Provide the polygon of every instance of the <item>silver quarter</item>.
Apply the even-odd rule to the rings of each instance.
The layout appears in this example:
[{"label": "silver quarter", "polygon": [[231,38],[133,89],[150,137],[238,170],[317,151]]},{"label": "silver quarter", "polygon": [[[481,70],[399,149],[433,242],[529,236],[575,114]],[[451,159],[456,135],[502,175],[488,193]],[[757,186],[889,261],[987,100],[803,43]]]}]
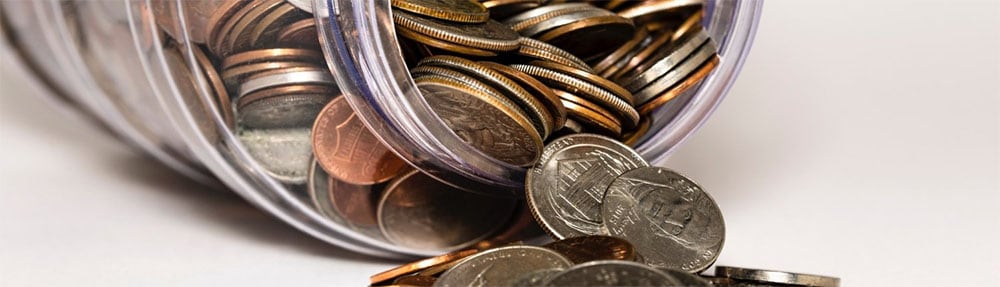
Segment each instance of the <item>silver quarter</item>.
[{"label": "silver quarter", "polygon": [[718,257],[724,243],[725,227],[721,212],[713,199],[691,180],[670,170],[659,167],[645,167],[626,172],[619,177],[608,187],[603,206],[603,219],[609,234],[628,240],[634,244],[638,253],[642,254],[645,263],[655,267],[676,269],[694,273],[708,268]]},{"label": "silver quarter", "polygon": [[545,286],[683,286],[676,280],[659,270],[643,264],[627,261],[608,260],[604,261],[595,261],[575,266],[551,277]]},{"label": "silver quarter", "polygon": [[433,286],[511,286],[527,273],[545,269],[560,269],[569,268],[573,264],[566,258],[554,251],[539,247],[522,245],[515,245],[491,249],[468,257],[459,262],[452,268],[441,275]]},{"label": "silver quarter", "polygon": [[780,271],[754,269],[723,266],[717,266],[715,270],[716,276],[743,281],[750,281],[762,283],[782,284],[789,285],[805,286],[828,287],[840,287],[840,279],[835,277]]},{"label": "silver quarter", "polygon": [[588,235],[606,234],[602,224],[601,207],[606,188],[620,175],[632,169],[648,166],[647,162],[632,149],[611,138],[589,134],[576,134],[554,140],[546,146],[537,165],[530,170],[527,176],[527,199],[533,214],[545,230],[558,239]]}]

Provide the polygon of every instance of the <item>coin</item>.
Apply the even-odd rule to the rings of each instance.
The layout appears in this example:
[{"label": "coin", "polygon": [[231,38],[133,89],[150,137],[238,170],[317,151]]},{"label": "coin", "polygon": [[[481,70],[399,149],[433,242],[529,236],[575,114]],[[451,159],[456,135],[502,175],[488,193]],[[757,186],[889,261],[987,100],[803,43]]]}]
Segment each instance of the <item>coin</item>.
[{"label": "coin", "polygon": [[521,39],[521,46],[517,51],[518,55],[540,60],[554,62],[590,72],[594,70],[582,60],[566,51],[547,43],[526,37]]},{"label": "coin", "polygon": [[446,42],[478,49],[493,51],[509,51],[516,50],[520,44],[520,36],[507,26],[492,20],[479,24],[461,24],[423,17],[402,11],[394,11],[393,19],[397,26],[406,28],[423,35]]},{"label": "coin", "polygon": [[390,282],[404,275],[410,274],[432,267],[438,266],[449,263],[458,261],[468,256],[480,251],[477,249],[466,249],[462,250],[456,251],[424,259],[405,264],[377,274],[370,276],[370,283],[373,285],[379,285]]},{"label": "coin", "polygon": [[644,115],[648,115],[677,96],[683,94],[706,78],[715,68],[719,63],[719,58],[716,54],[693,73],[682,81],[665,92],[639,107],[638,111]]},{"label": "coin", "polygon": [[633,243],[639,253],[643,255],[645,263],[655,267],[670,268],[694,273],[706,269],[717,259],[722,248],[725,236],[725,227],[721,212],[713,199],[691,180],[670,170],[660,167],[643,167],[626,172],[620,176],[607,188],[602,209],[603,219],[608,232],[613,236],[621,237]]},{"label": "coin", "polygon": [[[563,49],[583,59],[587,60],[612,50],[632,38],[635,32],[635,27],[631,20],[614,14],[610,15],[587,15],[587,17],[575,18],[573,22],[547,31],[533,38],[546,42]],[[572,15],[561,16],[568,17]]]},{"label": "coin", "polygon": [[512,67],[537,78],[553,88],[563,90],[582,97],[588,100],[607,108],[613,112],[621,119],[625,127],[629,128],[639,121],[639,114],[631,104],[624,99],[617,96],[611,92],[570,75],[565,74],[561,72],[546,68],[528,64],[511,64]]},{"label": "coin", "polygon": [[437,281],[435,277],[415,275],[409,275],[400,277],[393,281],[393,284],[396,285],[413,286],[420,287],[426,286],[427,287],[433,286],[434,282]]},{"label": "coin", "polygon": [[[493,96],[468,88],[462,82],[428,79],[416,83],[428,104],[443,121],[463,140],[484,153],[502,161],[515,165],[524,166],[534,164],[542,148],[542,141],[539,133],[535,130],[530,121],[516,106],[507,104]],[[478,111],[470,114],[470,110]]]},{"label": "coin", "polygon": [[215,97],[215,102],[225,124],[228,128],[235,128],[235,122],[230,98],[225,85],[211,61],[205,53],[200,47],[193,47],[192,51],[200,69],[212,92]]},{"label": "coin", "polygon": [[191,41],[197,43],[206,43],[208,38],[208,34],[204,27],[207,27],[212,14],[231,0],[204,0],[200,1],[181,2],[183,9]]},{"label": "coin", "polygon": [[267,173],[272,178],[287,184],[306,184],[309,169],[312,162],[312,150],[309,141],[309,128],[288,128],[286,129],[246,129],[239,132],[238,137],[247,151]]},{"label": "coin", "polygon": [[449,21],[467,23],[482,23],[489,20],[490,14],[486,7],[479,3],[467,0],[392,0],[391,5],[395,8],[422,15]]},{"label": "coin", "polygon": [[556,130],[562,127],[565,122],[567,112],[565,108],[562,104],[558,96],[554,93],[552,89],[546,86],[533,77],[508,66],[492,62],[478,62],[478,63],[494,70],[514,81],[533,95],[543,104],[554,118],[553,126],[550,127],[550,130]]},{"label": "coin", "polygon": [[434,286],[510,286],[522,275],[529,272],[545,269],[558,269],[567,268],[572,265],[571,261],[556,252],[541,247],[518,245],[487,250],[468,257],[459,262],[451,269],[442,274],[438,279]]},{"label": "coin", "polygon": [[651,100],[679,82],[695,71],[705,63],[716,56],[715,47],[714,43],[708,41],[692,55],[686,59],[675,68],[641,88],[637,89],[635,92],[637,102],[640,106]]},{"label": "coin", "polygon": [[534,61],[529,64],[542,67],[563,73],[572,76],[601,88],[612,93],[616,96],[624,100],[629,103],[635,103],[632,94],[624,88],[613,82],[587,71],[556,63],[539,61]]},{"label": "coin", "polygon": [[286,26],[279,31],[276,42],[281,44],[283,46],[297,48],[306,48],[310,50],[319,50],[320,46],[317,36],[317,32],[315,24],[315,19],[308,18],[306,19],[302,19]]},{"label": "coin", "polygon": [[678,281],[666,274],[654,268],[636,262],[613,260],[606,260],[602,261],[593,261],[575,266],[552,276],[545,286],[680,286]]},{"label": "coin", "polygon": [[615,64],[624,60],[628,55],[633,50],[649,37],[649,32],[645,29],[637,29],[636,33],[633,36],[633,38],[623,44],[606,56],[600,59],[597,63],[593,65],[593,70],[599,73],[601,73],[610,68]]},{"label": "coin", "polygon": [[252,75],[247,77],[239,86],[239,93],[241,97],[248,94],[264,89],[284,86],[297,85],[322,85],[335,86],[336,84],[329,72],[323,69],[315,67],[295,67],[285,69],[273,70]]},{"label": "coin", "polygon": [[[367,217],[375,215],[373,211],[376,204],[372,198],[377,195],[372,186],[360,186],[347,184],[328,175],[318,163],[314,160],[309,172],[309,177],[306,190],[314,208],[322,215],[336,223],[347,227],[351,230],[378,240],[386,240],[376,225],[369,224]],[[362,194],[368,199],[361,202],[352,202],[352,204],[365,204],[367,207],[353,207],[351,211],[340,206],[346,203],[343,196],[336,198],[337,193],[353,193]],[[366,209],[370,211],[371,215],[358,212]],[[347,200],[351,201],[360,197],[354,197]]]},{"label": "coin", "polygon": [[513,15],[523,12],[523,11],[538,7],[542,2],[542,0],[481,0],[481,4],[489,10],[490,16],[494,19],[505,19]]},{"label": "coin", "polygon": [[711,282],[705,279],[700,276],[692,274],[687,272],[674,269],[664,268],[658,269],[675,279],[680,283],[680,286],[695,287],[712,287],[713,285]]},{"label": "coin", "polygon": [[609,236],[597,235],[590,235],[563,239],[542,246],[558,252],[564,255],[574,263],[579,264],[592,261],[607,260],[615,260],[636,261],[636,252],[634,247],[629,242],[619,238]]},{"label": "coin", "polygon": [[559,273],[563,271],[563,269],[558,269],[554,268],[552,269],[545,269],[533,271],[527,273],[519,276],[517,280],[515,280],[510,286],[517,287],[528,287],[545,286],[545,283],[554,275]]},{"label": "coin", "polygon": [[580,236],[605,234],[601,217],[601,207],[604,196],[604,192],[617,176],[627,171],[649,165],[636,152],[613,139],[591,134],[576,134],[557,139],[549,143],[544,150],[538,164],[528,171],[526,183],[526,197],[536,219],[547,232],[557,239],[562,239]]},{"label": "coin", "polygon": [[312,133],[312,143],[316,158],[323,168],[334,177],[348,183],[360,185],[369,185],[387,181],[397,176],[409,166],[383,144],[379,140],[364,124],[353,111],[344,97],[337,97],[329,102],[319,114],[314,123]]},{"label": "coin", "polygon": [[715,270],[716,276],[738,280],[765,283],[804,286],[829,287],[836,287],[840,286],[840,279],[835,277],[780,271],[753,269],[724,266],[717,266]]},{"label": "coin", "polygon": [[567,92],[559,90],[553,90],[561,99],[562,104],[567,108],[569,118],[575,119],[578,123],[584,125],[587,130],[597,133],[617,138],[621,135],[622,129],[621,121],[616,118],[610,112],[596,104]]},{"label": "coin", "polygon": [[621,138],[623,143],[629,146],[634,146],[649,132],[653,122],[652,115],[647,114],[640,123],[636,129],[627,133],[623,134]]},{"label": "coin", "polygon": [[675,68],[684,60],[696,52],[710,38],[704,30],[699,29],[680,40],[675,44],[668,46],[665,53],[656,56],[648,62],[641,64],[631,71],[623,75],[619,81],[624,87],[630,91],[637,91],[648,85]]},{"label": "coin", "polygon": [[264,89],[245,95],[238,100],[236,112],[237,122],[241,128],[260,128],[264,129],[277,128],[307,128],[312,126],[317,115],[330,99],[334,97],[336,90],[331,88],[311,85],[297,85]]},{"label": "coin", "polygon": [[635,53],[630,55],[628,61],[615,72],[605,71],[602,75],[609,79],[616,81],[623,75],[631,71],[639,65],[647,61],[650,57],[666,48],[671,41],[672,36],[669,32],[656,35],[656,33],[647,44],[640,44]]},{"label": "coin", "polygon": [[499,55],[496,51],[487,50],[469,47],[445,41],[422,34],[408,28],[401,26],[396,26],[396,32],[401,36],[412,41],[453,53],[472,56],[483,57],[491,57]]},{"label": "coin", "polygon": [[263,49],[255,50],[234,54],[229,56],[224,59],[221,66],[223,70],[231,69],[237,66],[258,63],[279,62],[283,62],[287,61],[291,62],[314,63],[323,61],[323,55],[317,51],[309,49],[287,48],[275,48],[273,49]]},{"label": "coin", "polygon": [[668,19],[675,15],[688,15],[696,9],[700,10],[706,0],[671,0],[669,1],[647,1],[618,12],[622,17],[632,19],[638,23],[648,23],[662,21],[666,18]]},{"label": "coin", "polygon": [[414,171],[397,178],[386,187],[378,206],[378,224],[388,241],[402,247],[424,250],[448,250],[470,245],[488,236],[500,227],[512,214],[516,200],[490,197],[461,190],[447,185],[418,171]]}]

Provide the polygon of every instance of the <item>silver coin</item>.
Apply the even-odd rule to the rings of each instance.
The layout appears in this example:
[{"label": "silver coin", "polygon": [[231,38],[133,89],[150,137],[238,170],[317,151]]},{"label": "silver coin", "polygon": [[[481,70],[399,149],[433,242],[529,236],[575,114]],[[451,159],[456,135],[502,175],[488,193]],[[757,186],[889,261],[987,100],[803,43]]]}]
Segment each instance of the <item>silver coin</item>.
[{"label": "silver coin", "polygon": [[708,34],[704,30],[699,28],[697,32],[681,40],[684,41],[670,46],[665,53],[654,56],[654,60],[647,64],[642,64],[634,70],[622,76],[620,82],[622,86],[631,92],[637,91],[672,70],[705,43],[709,38]]},{"label": "silver coin", "polygon": [[293,6],[305,12],[312,14],[313,12],[313,8],[312,4],[313,0],[284,0]]},{"label": "silver coin", "polygon": [[285,73],[270,73],[266,75],[251,77],[245,80],[239,87],[239,95],[243,96],[253,92],[272,87],[295,85],[304,85],[315,84],[335,86],[336,84],[329,71],[319,68],[313,69],[298,69]]},{"label": "silver coin", "polygon": [[603,16],[616,15],[608,10],[596,8],[592,9],[582,10],[574,13],[553,17],[540,22],[537,24],[526,27],[518,32],[525,37],[533,37],[550,30],[569,24],[577,22],[594,17]]},{"label": "silver coin", "polygon": [[628,171],[649,165],[634,150],[611,138],[590,134],[576,134],[554,140],[545,147],[538,164],[530,170],[527,176],[526,192],[529,205],[538,222],[553,236],[558,239],[588,235],[598,235],[607,233],[603,230],[601,211],[602,200],[606,189],[618,176]]},{"label": "silver coin", "polygon": [[659,270],[665,273],[673,278],[679,282],[681,286],[694,287],[711,287],[713,286],[711,282],[705,279],[700,276],[696,275],[683,271],[674,269],[664,268],[659,268]]},{"label": "silver coin", "polygon": [[603,261],[593,261],[575,266],[551,277],[546,286],[683,286],[676,280],[661,271],[646,265],[628,261],[607,260]]},{"label": "silver coin", "polygon": [[303,184],[307,182],[308,173],[312,163],[312,150],[310,132],[311,128],[295,128],[291,129],[251,129],[239,131],[239,138],[250,154],[266,171],[272,178],[287,184]]},{"label": "silver coin", "polygon": [[670,170],[659,167],[645,167],[626,172],[619,177],[608,187],[602,211],[604,222],[610,234],[627,240],[634,244],[638,253],[642,254],[645,263],[655,267],[676,269],[692,273],[707,269],[718,257],[724,243],[725,227],[721,212],[713,199],[691,180]]},{"label": "silver coin", "polygon": [[716,54],[716,45],[710,38],[692,55],[686,59],[675,68],[659,78],[653,81],[644,87],[640,88],[633,93],[636,105],[640,106],[661,95],[666,91],[695,71]]},{"label": "silver coin", "polygon": [[459,262],[452,268],[441,275],[433,286],[511,286],[525,273],[546,269],[563,269],[572,266],[571,261],[554,251],[539,247],[522,245],[517,245],[497,248],[484,251],[466,258]]},{"label": "silver coin", "polygon": [[510,285],[516,287],[527,287],[544,286],[553,275],[560,273],[564,270],[562,269],[552,268],[554,269],[546,269],[534,271],[522,275],[515,281]]},{"label": "silver coin", "polygon": [[512,198],[500,198],[490,197],[454,188],[418,171],[413,171],[390,182],[379,201],[377,209],[377,219],[380,230],[390,242],[403,247],[432,251],[448,251],[475,243],[492,234],[508,220],[515,210],[516,200]]},{"label": "silver coin", "polygon": [[835,277],[780,271],[754,269],[723,266],[717,266],[715,272],[716,276],[738,280],[755,282],[804,286],[829,287],[840,287],[840,279]]},{"label": "silver coin", "polygon": [[253,129],[296,128],[308,128],[312,126],[317,116],[326,104],[333,98],[332,94],[323,95],[317,94],[306,94],[302,95],[288,94],[254,101],[239,108],[237,112],[238,117],[237,121],[240,127],[244,128]]}]

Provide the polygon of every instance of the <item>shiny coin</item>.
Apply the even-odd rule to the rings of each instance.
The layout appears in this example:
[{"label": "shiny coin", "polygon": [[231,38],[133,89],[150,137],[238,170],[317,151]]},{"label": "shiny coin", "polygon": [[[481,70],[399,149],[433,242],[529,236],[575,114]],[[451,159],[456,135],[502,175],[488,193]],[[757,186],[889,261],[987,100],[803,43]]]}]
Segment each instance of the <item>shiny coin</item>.
[{"label": "shiny coin", "polygon": [[586,71],[591,72],[594,70],[582,60],[566,51],[544,42],[529,38],[522,38],[521,42],[522,44],[517,53],[522,56],[539,60],[553,62],[565,65]]},{"label": "shiny coin", "polygon": [[634,103],[632,94],[624,88],[615,83],[585,70],[578,69],[568,66],[551,62],[535,61],[530,63],[530,64],[560,72],[572,76],[601,88],[630,103]]},{"label": "shiny coin", "polygon": [[637,91],[653,82],[678,66],[684,60],[696,52],[707,41],[709,37],[703,29],[699,29],[687,35],[673,44],[669,45],[662,53],[653,56],[651,60],[641,64],[631,71],[623,75],[619,80],[625,88],[631,91]]},{"label": "shiny coin", "polygon": [[[516,50],[520,44],[520,36],[508,27],[498,22],[491,20],[481,24],[460,24],[424,17],[401,11],[394,11],[393,16],[394,22],[399,26],[429,37],[453,44],[491,51],[509,51]],[[413,38],[417,41],[421,40]],[[424,43],[430,45],[431,43]]]},{"label": "shiny coin", "polygon": [[482,23],[489,20],[490,14],[486,7],[479,3],[467,0],[391,0],[392,7],[399,9],[429,17],[455,22],[472,23]]},{"label": "shiny coin", "polygon": [[528,64],[513,64],[512,67],[532,76],[533,76],[555,89],[563,90],[579,96],[604,107],[615,113],[622,121],[625,127],[629,128],[635,125],[639,120],[639,115],[631,103],[609,91],[588,82],[555,70]]},{"label": "shiny coin", "polygon": [[222,118],[227,127],[231,128],[235,128],[235,121],[230,97],[226,89],[225,84],[209,58],[201,48],[195,46],[193,53],[201,71],[208,83],[216,101],[217,109],[222,116]]},{"label": "shiny coin", "polygon": [[533,95],[547,108],[549,112],[554,118],[553,126],[549,127],[552,131],[559,129],[564,125],[567,113],[558,96],[554,93],[552,89],[548,87],[533,77],[508,66],[491,62],[480,62],[478,63],[496,71],[514,81]]},{"label": "shiny coin", "polygon": [[494,19],[505,19],[511,16],[539,6],[542,2],[542,0],[481,0],[481,4],[489,10],[490,16]]},{"label": "shiny coin", "polygon": [[314,19],[307,18],[288,25],[278,32],[277,40],[276,41],[280,46],[296,48],[304,48],[312,50],[319,50],[320,44],[318,41],[317,32]]},{"label": "shiny coin", "polygon": [[257,63],[276,62],[287,62],[316,63],[321,63],[323,59],[322,53],[317,51],[308,49],[286,48],[277,48],[273,49],[261,49],[230,55],[224,59],[221,66],[224,71],[241,65],[245,65]]},{"label": "shiny coin", "polygon": [[239,99],[236,111],[238,125],[243,128],[309,128],[320,111],[336,94],[336,90],[331,88],[311,85],[297,85],[265,89],[248,94]]},{"label": "shiny coin", "polygon": [[336,85],[328,70],[316,67],[296,67],[287,69],[273,70],[255,74],[247,77],[239,87],[239,93],[241,97],[254,92],[265,89],[284,86],[299,85],[326,85],[332,87]]},{"label": "shiny coin", "polygon": [[[435,79],[418,79],[417,85],[428,104],[443,121],[463,140],[484,153],[502,161],[515,165],[523,166],[533,164],[537,159],[542,147],[542,139],[529,120],[515,105],[506,103],[498,97],[468,88],[463,82]],[[470,114],[470,110],[478,111]]]},{"label": "shiny coin", "polygon": [[662,21],[665,19],[677,18],[681,15],[689,15],[704,5],[705,0],[670,0],[668,1],[647,1],[628,8],[618,12],[622,17],[632,19],[637,23],[650,23]]},{"label": "shiny coin", "polygon": [[779,284],[801,286],[832,287],[836,287],[840,286],[840,279],[835,277],[778,271],[722,266],[717,266],[715,272],[716,276],[743,281],[749,281],[763,283]]},{"label": "shiny coin", "polygon": [[322,167],[334,177],[348,183],[360,185],[369,185],[387,181],[397,176],[409,166],[385,146],[364,124],[353,111],[344,97],[339,97],[331,101],[319,114],[314,123],[312,133],[312,143],[316,157]]},{"label": "shiny coin", "polygon": [[663,272],[677,280],[680,284],[680,286],[693,287],[712,287],[713,285],[711,282],[700,276],[692,274],[687,272],[674,269],[660,268],[659,270]]},{"label": "shiny coin", "polygon": [[312,150],[309,142],[310,132],[308,128],[290,128],[286,129],[249,129],[240,131],[238,137],[248,152],[267,173],[276,180],[289,184],[303,184],[307,182],[308,172],[312,162]]},{"label": "shiny coin", "polygon": [[641,88],[636,89],[635,94],[638,105],[642,105],[662,94],[667,90],[681,81],[685,78],[690,75],[705,63],[717,55],[713,41],[708,41],[692,55],[686,59],[675,68]]},{"label": "shiny coin", "polygon": [[450,263],[456,262],[468,256],[480,251],[477,249],[465,249],[448,253],[441,255],[420,260],[399,266],[391,269],[371,276],[369,281],[373,285],[379,285],[391,282],[400,277],[409,274],[415,273],[425,269]]},{"label": "shiny coin", "polygon": [[396,26],[396,31],[400,36],[418,43],[439,49],[450,53],[481,57],[493,57],[498,55],[498,52],[476,48],[469,47],[449,42],[422,34],[408,28],[401,26]]},{"label": "shiny coin", "polygon": [[596,104],[567,92],[559,90],[553,90],[560,98],[562,103],[567,109],[569,118],[576,120],[576,122],[583,125],[585,130],[589,130],[596,133],[617,138],[621,135],[622,129],[621,121],[608,111]]},{"label": "shiny coin", "polygon": [[659,167],[645,167],[628,171],[620,176],[607,188],[603,208],[603,219],[609,233],[614,236],[623,238],[633,243],[639,253],[643,255],[644,262],[654,267],[671,268],[693,273],[706,269],[717,259],[722,248],[725,236],[725,227],[721,212],[713,199],[691,180],[670,170]]},{"label": "shiny coin", "polygon": [[562,239],[545,245],[544,247],[554,250],[565,256],[576,264],[593,261],[606,260],[616,260],[635,261],[636,257],[636,252],[634,246],[629,242],[619,238],[609,236],[595,235]]},{"label": "shiny coin", "polygon": [[530,272],[546,269],[561,269],[570,267],[573,263],[558,253],[544,248],[531,246],[516,245],[497,248],[481,252],[462,260],[451,269],[441,275],[434,286],[510,286],[523,275]]},{"label": "shiny coin", "polygon": [[380,229],[389,241],[403,247],[424,250],[448,250],[473,244],[487,237],[497,229],[511,216],[515,206],[515,200],[489,197],[457,189],[447,185],[418,171],[413,171],[394,180],[385,190],[378,207],[378,220]]},{"label": "shiny coin", "polygon": [[546,146],[538,164],[527,172],[526,197],[534,215],[544,229],[557,239],[562,239],[579,236],[604,234],[601,213],[601,207],[605,191],[615,178],[628,171],[649,165],[636,152],[615,140],[606,137],[588,134],[576,134],[554,140]]},{"label": "shiny coin", "polygon": [[528,287],[545,286],[545,285],[551,277],[563,271],[563,269],[544,269],[540,270],[532,271],[522,275],[510,285],[516,287]]},{"label": "shiny coin", "polygon": [[719,56],[714,56],[705,63],[692,74],[686,78],[680,83],[672,87],[661,95],[657,96],[648,102],[640,106],[639,109],[640,114],[648,115],[660,107],[664,105],[676,97],[685,93],[705,79],[715,68],[719,63]]},{"label": "shiny coin", "polygon": [[[565,11],[563,10],[575,11],[592,8],[591,5],[584,3],[558,3],[556,4],[550,4],[526,11],[520,14],[510,17],[504,21],[504,23],[511,26],[515,26],[519,23],[527,21],[534,21],[538,22],[543,21],[546,19],[545,15],[558,11]],[[532,20],[531,19],[541,17],[544,19],[538,20]]]},{"label": "shiny coin", "polygon": [[437,281],[435,277],[428,276],[412,275],[400,277],[393,281],[394,285],[408,286],[419,287],[428,287],[433,286],[434,282]]},{"label": "shiny coin", "polygon": [[642,264],[628,261],[608,260],[604,261],[595,261],[577,265],[551,277],[545,286],[680,286],[678,281],[658,270]]},{"label": "shiny coin", "polygon": [[[631,20],[615,15],[599,15],[595,14],[573,19],[573,22],[547,31],[533,38],[546,42],[563,49],[581,58],[586,60],[610,51],[628,41],[635,32],[635,27]],[[570,14],[562,17],[570,17]]]}]

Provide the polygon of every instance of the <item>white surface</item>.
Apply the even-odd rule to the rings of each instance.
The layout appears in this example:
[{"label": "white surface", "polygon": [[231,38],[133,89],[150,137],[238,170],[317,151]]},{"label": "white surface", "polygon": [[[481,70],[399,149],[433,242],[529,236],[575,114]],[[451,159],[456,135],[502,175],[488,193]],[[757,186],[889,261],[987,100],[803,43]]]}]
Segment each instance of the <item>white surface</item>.
[{"label": "white surface", "polygon": [[[1000,1],[768,1],[753,52],[735,88],[710,122],[670,160],[669,165],[697,179],[720,203],[727,221],[727,240],[719,264],[828,274],[842,277],[846,286],[997,286],[1000,282],[1000,186],[1000,101]],[[367,276],[392,264],[368,259],[323,244],[254,209],[236,197],[194,185],[79,123],[69,122],[46,108],[5,68],[0,91],[0,286],[178,286],[337,286],[366,284]]]}]

